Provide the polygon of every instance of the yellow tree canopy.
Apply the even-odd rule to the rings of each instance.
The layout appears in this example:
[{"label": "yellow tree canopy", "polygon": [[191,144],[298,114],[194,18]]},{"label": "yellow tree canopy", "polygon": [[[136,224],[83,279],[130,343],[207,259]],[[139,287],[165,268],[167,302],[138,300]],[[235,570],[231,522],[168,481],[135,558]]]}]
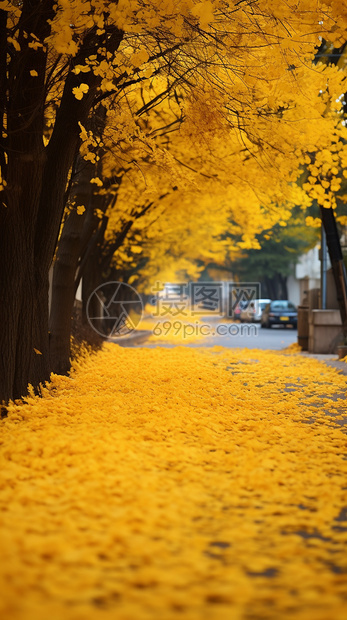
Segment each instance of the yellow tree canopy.
[{"label": "yellow tree canopy", "polygon": [[[160,217],[151,210],[133,229],[147,230],[144,242],[150,259],[154,253],[164,254],[176,244],[182,258],[198,248],[202,259],[236,250],[216,242],[227,226],[239,235],[239,248],[256,247],[255,236],[276,222],[285,223],[290,216],[290,207],[316,198],[326,206],[333,204],[335,191],[339,188],[338,171],[345,161],[345,148],[342,144],[346,131],[339,113],[345,78],[344,68],[311,63],[323,37],[338,47],[346,40],[347,14],[339,2],[306,0],[210,1],[154,1],[59,0],[55,3],[48,1],[40,4],[46,8],[50,33],[42,43],[23,24],[27,3],[0,2],[0,10],[7,11],[12,28],[7,42],[13,54],[26,44],[33,50],[45,49],[48,56],[45,84],[47,89],[45,144],[49,144],[68,72],[72,70],[81,79],[72,91],[76,99],[82,101],[90,94],[89,77],[92,73],[100,78],[94,99],[95,104],[101,102],[107,107],[107,128],[102,139],[80,123],[81,152],[85,159],[97,164],[99,146],[107,151],[102,168],[93,180],[101,192],[103,180],[123,168],[128,170],[121,189],[109,234],[117,229],[117,221],[130,215],[147,200],[159,205]],[[98,38],[117,28],[121,34],[121,43],[114,52],[98,44]],[[310,178],[302,190],[294,185],[304,164],[310,167]],[[317,169],[334,178],[316,183]],[[91,54],[79,53],[86,41],[90,41]],[[29,79],[38,79],[34,65]],[[172,126],[173,134],[163,129]]]}]

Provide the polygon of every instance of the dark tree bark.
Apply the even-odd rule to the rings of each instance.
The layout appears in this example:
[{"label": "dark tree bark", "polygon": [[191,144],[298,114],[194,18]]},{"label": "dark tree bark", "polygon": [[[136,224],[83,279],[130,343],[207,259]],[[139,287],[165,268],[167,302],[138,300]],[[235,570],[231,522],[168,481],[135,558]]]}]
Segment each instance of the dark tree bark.
[{"label": "dark tree bark", "polygon": [[96,209],[105,213],[111,201],[115,204],[115,197],[108,195],[102,195],[94,194],[90,180],[97,172],[94,165],[82,164],[83,168],[77,179],[72,191],[72,196],[77,205],[82,203],[86,208],[84,215],[78,215],[75,209],[70,213],[65,222],[62,230],[54,263],[50,323],[50,354],[52,371],[61,374],[66,374],[70,368],[70,340],[73,310],[77,288],[83,275],[84,291],[90,290],[90,294],[101,282],[102,276],[101,245],[103,241],[108,219],[105,214],[102,220],[94,213]]},{"label": "dark tree bark", "polygon": [[277,295],[277,294],[276,290],[274,286],[273,279],[271,279],[267,276],[265,276],[264,282],[265,282],[267,294],[268,298],[272,299],[276,299]]},{"label": "dark tree bark", "polygon": [[333,209],[321,207],[321,216],[322,222],[326,236],[326,240],[331,264],[335,283],[341,318],[344,338],[347,339],[347,278],[340,241]]},{"label": "dark tree bark", "polygon": [[[8,78],[5,86],[8,96],[2,98],[7,117],[7,144],[8,162],[1,167],[6,176],[7,185],[2,197],[0,215],[0,284],[3,301],[0,308],[1,340],[0,401],[19,397],[26,393],[28,383],[36,384],[49,378],[48,348],[44,349],[40,334],[40,324],[47,315],[42,307],[45,294],[45,286],[36,270],[34,243],[42,184],[45,155],[42,139],[44,117],[44,87],[46,64],[46,54],[42,48],[35,50],[28,47],[28,42],[23,35],[24,30],[34,33],[39,41],[43,41],[49,33],[48,19],[53,17],[51,1],[41,2],[32,0],[24,2],[18,29],[18,40],[21,50],[9,49]],[[31,69],[38,73],[34,78],[30,74]],[[37,313],[42,310],[43,315],[39,317]]]},{"label": "dark tree bark", "polygon": [[[132,227],[134,220],[130,220],[123,223],[120,232],[116,235],[115,240],[105,247],[104,242],[104,235],[107,224],[107,217],[104,221],[105,225],[100,228],[91,240],[90,244],[86,251],[82,276],[82,317],[84,324],[88,323],[87,309],[88,301],[96,287],[103,282],[103,275],[109,268],[115,253],[121,246],[126,238]],[[93,306],[92,303],[97,304],[96,298],[92,298],[88,311],[97,317],[99,309],[97,305]]]},{"label": "dark tree bark", "polygon": [[[51,302],[51,309],[49,325],[50,329],[50,359],[52,371],[58,374],[66,374],[70,368],[70,340],[72,316],[75,297],[75,279],[78,262],[81,251],[81,245],[82,231],[85,224],[86,214],[91,209],[92,197],[92,186],[89,182],[95,173],[94,164],[78,161],[83,167],[76,180],[77,187],[73,197],[76,204],[67,217],[62,230],[54,263]],[[87,209],[83,214],[79,215],[76,208],[82,205]]]},{"label": "dark tree bark", "polygon": [[[90,296],[91,298],[88,310],[91,316],[96,317],[100,315],[100,308],[98,304],[96,296],[91,297],[93,292],[102,281],[102,274],[101,267],[98,260],[97,261],[94,251],[88,255],[86,262],[85,274],[82,279],[82,320],[85,325],[88,325],[87,307]],[[93,323],[94,328],[98,326],[95,320]],[[100,332],[102,328],[102,325],[100,325]]]},{"label": "dark tree bark", "polygon": [[282,274],[278,274],[278,276],[280,287],[281,294],[280,299],[284,299],[284,300],[288,299],[287,277],[288,276],[283,276]]},{"label": "dark tree bark", "polygon": [[[0,403],[25,395],[29,382],[36,388],[49,378],[51,369],[49,355],[48,324],[48,274],[57,241],[64,205],[64,197],[69,173],[79,144],[80,122],[85,126],[101,78],[90,72],[82,77],[72,72],[73,66],[68,74],[51,138],[47,148],[43,147],[46,59],[44,48],[31,49],[24,34],[31,31],[42,43],[50,32],[49,20],[54,17],[53,0],[24,0],[18,28],[19,51],[9,48],[8,76],[6,80],[7,145],[8,161],[5,167],[7,186],[1,196],[0,211],[0,285],[3,302],[0,307],[0,342],[1,350],[0,373]],[[83,64],[86,57],[102,45],[112,52],[118,48],[123,35],[115,27],[98,36],[95,29],[89,31],[74,62]],[[89,85],[89,92],[80,100],[76,100],[71,90],[83,81]],[[0,19],[1,48],[6,31]],[[38,73],[34,78],[30,74],[31,69]]]},{"label": "dark tree bark", "polygon": [[[84,260],[93,240],[97,238],[103,223],[95,212],[96,208],[104,214],[112,196],[95,193],[90,182],[94,176],[99,176],[103,150],[99,148],[97,152],[100,159],[97,164],[88,163],[78,155],[75,167],[77,171],[70,190],[71,201],[75,202],[75,207],[67,217],[62,230],[54,263],[52,289],[50,323],[50,352],[51,366],[54,373],[65,374],[70,370],[71,333],[75,296],[80,279]],[[102,105],[92,115],[87,129],[93,129],[102,138],[106,122],[106,110]],[[85,209],[84,215],[78,215],[76,210],[79,205],[83,205]]]}]

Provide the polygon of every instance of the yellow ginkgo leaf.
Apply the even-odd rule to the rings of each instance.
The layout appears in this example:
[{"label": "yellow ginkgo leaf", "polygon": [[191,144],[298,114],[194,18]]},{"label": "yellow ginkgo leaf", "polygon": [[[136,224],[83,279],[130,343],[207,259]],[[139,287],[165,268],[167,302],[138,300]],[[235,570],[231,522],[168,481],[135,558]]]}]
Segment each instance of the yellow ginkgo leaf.
[{"label": "yellow ginkgo leaf", "polygon": [[149,58],[149,54],[146,50],[142,50],[132,55],[130,60],[133,66],[135,67],[139,67],[143,64],[147,62]]},{"label": "yellow ginkgo leaf", "polygon": [[90,67],[87,65],[76,65],[73,71],[76,75],[80,73],[81,72],[86,73],[90,71]]},{"label": "yellow ginkgo leaf", "polygon": [[321,224],[321,219],[319,218],[314,218],[311,216],[307,216],[305,219],[305,221],[306,225],[315,228],[320,228]]},{"label": "yellow ginkgo leaf", "polygon": [[34,348],[34,352],[39,355],[43,355],[42,354],[38,349]]},{"label": "yellow ginkgo leaf", "polygon": [[72,89],[72,93],[73,93],[76,99],[81,100],[85,94],[89,91],[89,85],[83,83],[78,87],[76,87]]},{"label": "yellow ginkgo leaf", "polygon": [[203,29],[210,24],[214,18],[212,1],[208,0],[205,2],[201,2],[194,6],[191,10],[192,14],[199,19],[200,24]]},{"label": "yellow ginkgo leaf", "polygon": [[20,45],[18,41],[12,37],[8,37],[7,41],[12,44],[16,51],[20,51],[21,49]]},{"label": "yellow ginkgo leaf", "polygon": [[90,182],[97,185],[97,186],[101,187],[103,184],[103,183],[99,177],[93,177]]}]

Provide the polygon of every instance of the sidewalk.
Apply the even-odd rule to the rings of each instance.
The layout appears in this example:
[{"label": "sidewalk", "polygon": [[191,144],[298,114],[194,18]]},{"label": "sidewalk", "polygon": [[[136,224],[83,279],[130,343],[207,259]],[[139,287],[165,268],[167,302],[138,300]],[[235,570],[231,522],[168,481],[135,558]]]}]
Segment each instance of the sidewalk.
[{"label": "sidewalk", "polygon": [[347,471],[345,422],[346,414],[346,378],[334,368],[304,354],[255,350],[127,347],[107,343],[98,353],[76,363],[72,377],[55,376],[40,398],[31,395],[25,404],[11,404],[7,417],[1,422],[0,479],[0,615],[15,620],[176,620],[346,620]]},{"label": "sidewalk", "polygon": [[[146,345],[152,335],[152,331],[149,329],[144,330],[137,330],[129,334],[129,335],[117,338],[108,338],[106,342],[112,342],[123,347],[128,347],[137,346],[141,344]],[[315,359],[323,362],[328,366],[334,368],[339,372],[347,376],[347,363],[339,360],[337,354],[314,354],[303,351],[299,354],[310,359]],[[200,340],[202,348],[204,345],[204,340]],[[193,343],[195,347],[200,345],[199,344]],[[170,347],[174,346],[173,342]],[[283,347],[283,351],[285,351],[285,347]]]},{"label": "sidewalk", "polygon": [[347,376],[347,362],[339,360],[337,355],[329,354],[314,354],[306,352],[301,352],[301,355],[309,358],[313,358],[323,362],[328,366],[336,369],[340,373]]}]

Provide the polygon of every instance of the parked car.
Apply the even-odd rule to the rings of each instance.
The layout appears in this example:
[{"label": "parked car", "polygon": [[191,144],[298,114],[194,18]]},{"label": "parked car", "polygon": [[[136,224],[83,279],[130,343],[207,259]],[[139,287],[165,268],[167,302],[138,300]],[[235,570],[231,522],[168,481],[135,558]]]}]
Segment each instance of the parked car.
[{"label": "parked car", "polygon": [[295,328],[297,328],[297,317],[298,315],[296,306],[288,300],[274,300],[266,305],[261,317],[261,328],[271,328],[274,324],[291,325]]},{"label": "parked car", "polygon": [[240,313],[240,320],[242,323],[247,322],[247,323],[252,322],[260,322],[261,320],[262,313],[265,308],[267,304],[271,302],[271,299],[256,299],[248,304],[242,309]]}]

